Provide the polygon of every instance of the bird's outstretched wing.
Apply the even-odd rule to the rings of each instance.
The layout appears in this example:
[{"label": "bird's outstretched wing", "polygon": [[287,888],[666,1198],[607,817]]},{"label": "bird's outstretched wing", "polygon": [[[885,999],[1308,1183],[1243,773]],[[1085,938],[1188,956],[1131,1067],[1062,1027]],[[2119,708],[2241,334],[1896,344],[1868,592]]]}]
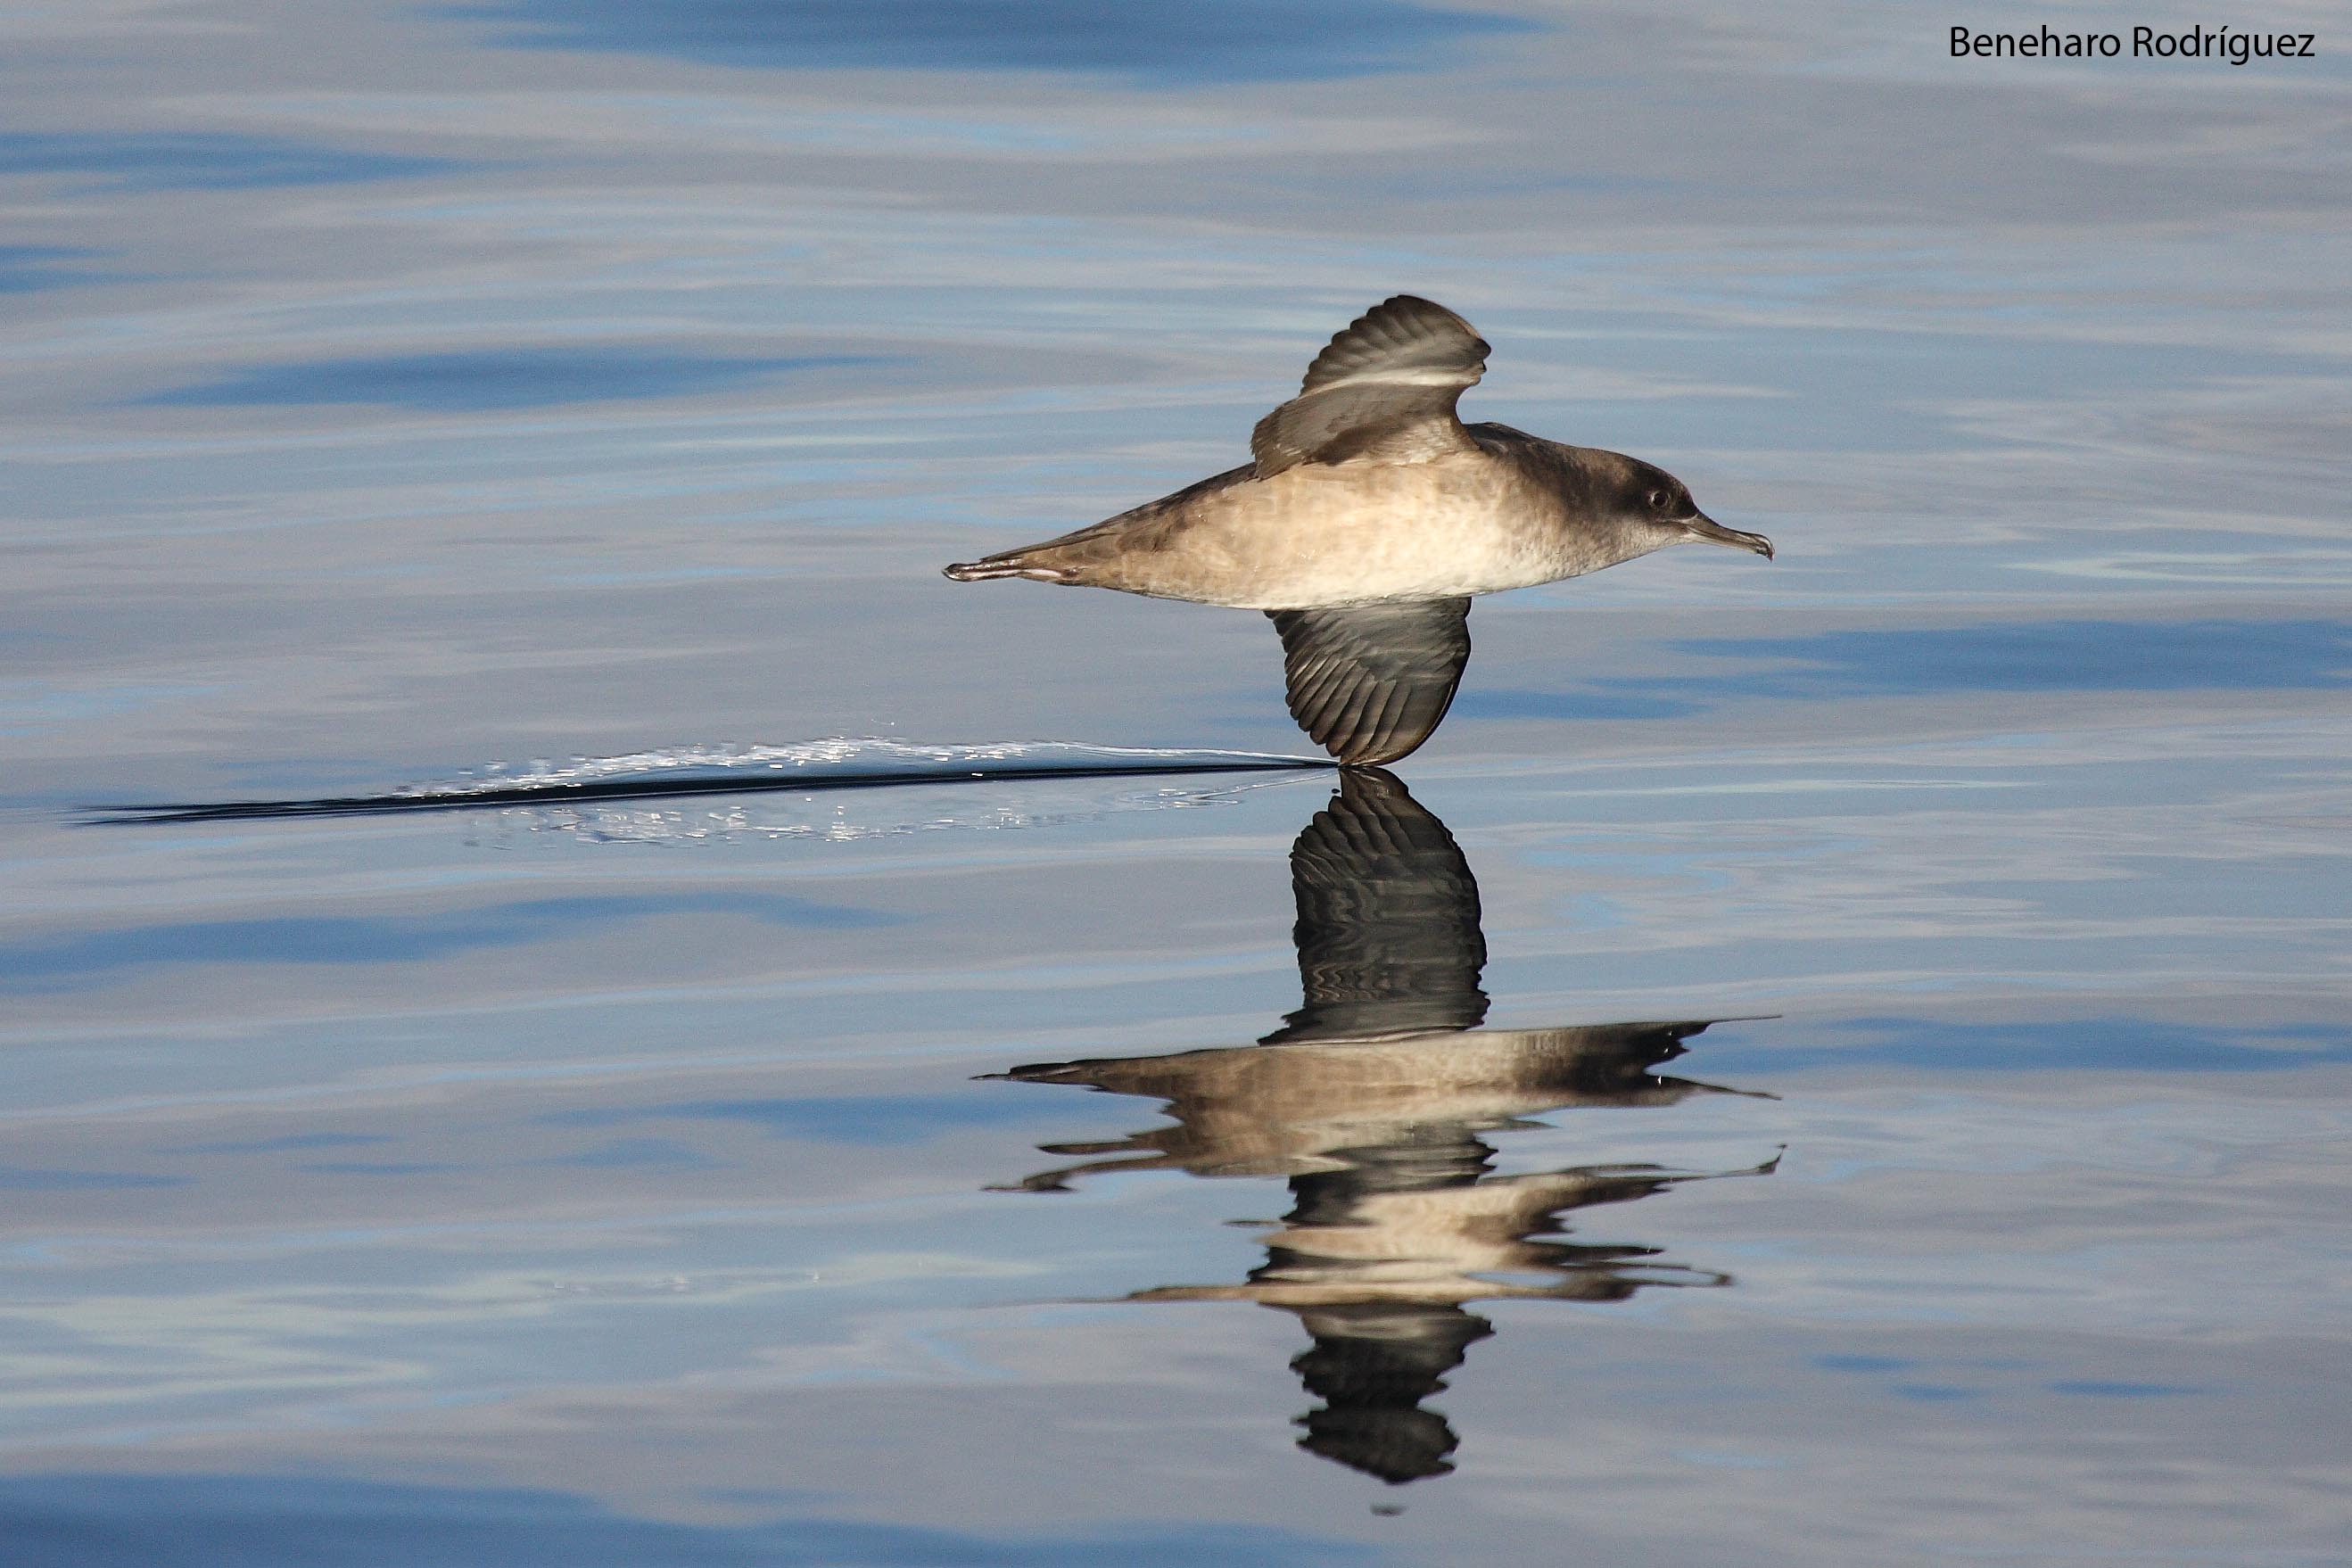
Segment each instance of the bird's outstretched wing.
[{"label": "bird's outstretched wing", "polygon": [[1386,763],[1412,752],[1434,731],[1450,706],[1471,649],[1466,626],[1470,598],[1456,597],[1330,608],[1267,611],[1284,642],[1288,708],[1307,733],[1343,763]]},{"label": "bird's outstretched wing", "polygon": [[1407,461],[1475,448],[1454,414],[1459,394],[1481,379],[1489,347],[1460,316],[1431,301],[1407,294],[1387,299],[1335,336],[1309,366],[1299,395],[1277,407],[1256,425],[1251,441],[1261,479],[1303,463],[1335,463],[1366,458]]}]

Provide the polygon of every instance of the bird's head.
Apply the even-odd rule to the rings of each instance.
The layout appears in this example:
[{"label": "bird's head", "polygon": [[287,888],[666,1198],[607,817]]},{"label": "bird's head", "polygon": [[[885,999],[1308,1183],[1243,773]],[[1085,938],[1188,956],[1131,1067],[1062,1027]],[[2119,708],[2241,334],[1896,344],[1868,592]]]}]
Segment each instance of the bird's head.
[{"label": "bird's head", "polygon": [[1742,549],[1771,560],[1775,552],[1771,542],[1763,535],[1727,528],[1700,511],[1683,482],[1652,464],[1614,453],[1603,479],[1605,509],[1620,525],[1650,550],[1693,540]]}]

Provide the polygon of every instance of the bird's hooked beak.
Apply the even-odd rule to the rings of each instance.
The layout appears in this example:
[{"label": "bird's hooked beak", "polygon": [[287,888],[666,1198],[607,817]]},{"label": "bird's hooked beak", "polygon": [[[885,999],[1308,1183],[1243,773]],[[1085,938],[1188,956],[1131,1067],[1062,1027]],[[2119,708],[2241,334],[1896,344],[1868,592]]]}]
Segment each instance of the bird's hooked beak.
[{"label": "bird's hooked beak", "polygon": [[1691,538],[1748,551],[1771,560],[1775,552],[1771,542],[1764,535],[1727,528],[1700,512],[1682,523]]}]

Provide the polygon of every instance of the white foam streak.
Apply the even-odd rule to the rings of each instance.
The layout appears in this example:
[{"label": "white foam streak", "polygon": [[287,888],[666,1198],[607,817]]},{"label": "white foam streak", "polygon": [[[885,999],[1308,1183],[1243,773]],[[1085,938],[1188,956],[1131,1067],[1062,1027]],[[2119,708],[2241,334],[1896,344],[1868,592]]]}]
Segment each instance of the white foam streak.
[{"label": "white foam streak", "polygon": [[580,784],[674,780],[681,783],[757,774],[797,775],[818,781],[853,774],[904,774],[910,783],[971,772],[995,774],[1047,773],[1066,769],[1099,770],[1303,761],[1268,753],[1103,746],[1065,742],[1034,741],[974,743],[921,743],[875,737],[834,737],[782,744],[720,744],[661,748],[611,757],[492,763],[451,781],[409,785],[398,792],[404,797],[435,799]]},{"label": "white foam streak", "polygon": [[[441,800],[575,785],[702,785],[712,780],[741,779],[748,792],[667,800],[635,798],[526,801],[496,815],[497,829],[563,836],[586,843],[677,844],[786,839],[845,842],[957,829],[992,831],[1048,826],[1132,812],[1232,805],[1260,784],[1136,785],[1116,771],[1301,761],[1266,753],[1118,747],[1040,741],[930,744],[874,737],[833,737],[783,744],[722,744],[663,748],[610,757],[490,764],[455,781],[413,785],[400,792],[406,798]],[[795,795],[789,782],[804,778],[814,788],[848,777],[898,779],[918,785],[965,778],[990,785],[983,793],[923,791],[919,803],[936,809],[909,812],[910,797],[888,787]]]}]

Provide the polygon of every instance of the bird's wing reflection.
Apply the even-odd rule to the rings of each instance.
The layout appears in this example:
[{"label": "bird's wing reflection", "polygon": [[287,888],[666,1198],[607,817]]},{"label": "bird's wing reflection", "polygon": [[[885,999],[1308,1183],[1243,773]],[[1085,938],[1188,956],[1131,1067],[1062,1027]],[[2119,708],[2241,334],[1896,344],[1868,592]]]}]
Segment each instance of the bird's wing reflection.
[{"label": "bird's wing reflection", "polygon": [[1446,1472],[1456,1439],[1444,1417],[1420,1406],[1491,1326],[1465,1304],[1501,1297],[1619,1301],[1647,1287],[1727,1285],[1728,1275],[1662,1260],[1655,1247],[1570,1243],[1561,1216],[1578,1209],[1634,1201],[1691,1181],[1771,1172],[1778,1159],[1731,1172],[1677,1172],[1653,1165],[1601,1165],[1497,1176],[1486,1134],[1527,1125],[1527,1117],[1567,1107],[1665,1106],[1714,1088],[1655,1073],[1710,1022],[1685,1020],[1510,1030],[1475,1028],[1486,1013],[1477,885],[1452,836],[1391,775],[1349,769],[1332,801],[1299,835],[1291,854],[1304,1005],[1256,1046],[1024,1066],[1002,1076],[1160,1100],[1173,1123],[1104,1142],[1042,1146],[1079,1162],[1029,1175],[1019,1187],[1051,1192],[1085,1174],[1171,1168],[1202,1175],[1287,1178],[1293,1207],[1264,1237],[1267,1259],[1240,1283],[1167,1286],[1135,1292],[1133,1301],[1247,1300],[1295,1312],[1316,1342],[1291,1364],[1322,1405],[1300,1419],[1303,1447],[1394,1483]]},{"label": "bird's wing reflection", "polygon": [[1399,780],[1379,770],[1349,769],[1331,801],[1300,833],[1290,854],[1297,920],[1294,931],[1305,1004],[1261,1043],[1379,1038],[1472,1028],[1483,1019],[1489,1001],[1478,984],[1486,959],[1477,885],[1458,846],[1441,821],[1416,803]]}]

